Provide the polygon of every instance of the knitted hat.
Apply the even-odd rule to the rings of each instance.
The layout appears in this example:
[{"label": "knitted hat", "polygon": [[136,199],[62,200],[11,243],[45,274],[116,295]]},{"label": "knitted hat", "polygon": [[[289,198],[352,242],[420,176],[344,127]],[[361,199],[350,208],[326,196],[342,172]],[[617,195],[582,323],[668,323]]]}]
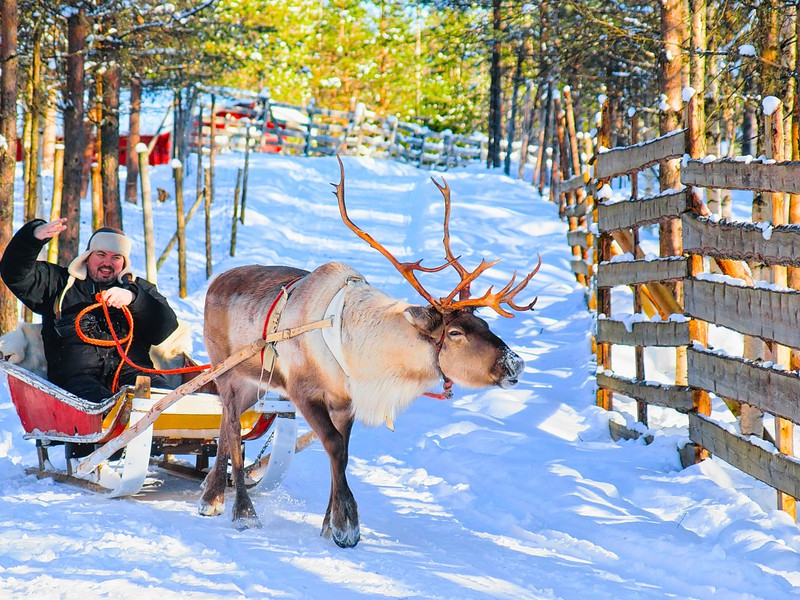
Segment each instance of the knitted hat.
[{"label": "knitted hat", "polygon": [[124,266],[118,277],[119,282],[123,282],[123,276],[131,271],[130,255],[131,249],[131,241],[122,230],[110,227],[101,227],[93,233],[89,240],[86,251],[71,262],[68,268],[69,274],[77,279],[86,280],[87,273],[86,261],[91,253],[99,250],[122,255],[124,259]]}]

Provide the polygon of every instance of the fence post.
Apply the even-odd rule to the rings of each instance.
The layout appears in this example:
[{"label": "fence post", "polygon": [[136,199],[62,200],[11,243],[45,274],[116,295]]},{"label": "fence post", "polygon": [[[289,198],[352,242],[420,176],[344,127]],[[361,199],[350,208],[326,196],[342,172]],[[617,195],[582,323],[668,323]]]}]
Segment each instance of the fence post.
[{"label": "fence post", "polygon": [[176,208],[176,232],[178,243],[178,264],[179,286],[179,298],[186,298],[187,294],[185,225],[183,186],[183,166],[179,159],[173,159],[172,163],[175,188]]},{"label": "fence post", "polygon": [[154,285],[158,285],[158,269],[156,265],[155,238],[153,234],[153,196],[150,186],[150,154],[147,149],[147,144],[140,142],[136,146],[136,151],[139,156],[139,176],[142,186],[142,216],[144,220],[144,243],[145,271],[147,280]]},{"label": "fence post", "polygon": [[149,173],[149,157],[148,146],[140,141],[135,149],[138,154],[141,187],[142,193],[143,220],[146,264],[146,279],[157,286],[157,268],[155,255],[152,204],[152,197]]},{"label": "fence post", "polygon": [[315,103],[313,99],[309,103],[307,109],[307,128],[305,144],[304,150],[304,154],[306,157],[310,156],[311,146],[311,142],[313,117],[315,110]]},{"label": "fence post", "polygon": [[[765,119],[765,126],[766,140],[765,147],[767,158],[779,161],[784,160],[783,111],[783,106],[776,97],[767,97],[762,100]],[[794,451],[793,444],[794,425],[791,421],[775,416],[775,445],[780,452],[792,456]],[[785,210],[785,196],[783,192],[772,192],[768,194],[770,202],[772,225],[777,226],[786,224]],[[790,368],[790,348],[773,343],[771,354],[771,361],[786,368]],[[777,507],[788,513],[796,520],[796,499],[783,492],[777,491]],[[772,266],[772,283],[784,287],[788,284],[787,271],[786,267],[780,266]]]},{"label": "fence post", "polygon": [[206,186],[210,197],[209,202],[213,204],[214,198],[214,194],[213,183],[215,179],[214,169],[215,165],[216,145],[215,141],[216,133],[216,99],[213,93],[211,97],[210,134],[209,145],[209,163],[208,172],[206,175],[207,180],[210,179],[211,184]]},{"label": "fence post", "polygon": [[[244,166],[241,201],[241,208],[239,217],[241,224],[245,225],[245,212],[247,193],[247,188],[249,169],[250,139],[250,124],[249,119],[246,122],[247,131],[246,134],[246,144],[244,162]],[[231,256],[233,256],[233,248],[231,251]],[[237,188],[238,186],[238,178],[237,180]]]},{"label": "fence post", "polygon": [[242,179],[242,169],[239,167],[237,174],[237,178],[234,196],[233,214],[231,234],[230,251],[229,253],[231,257],[235,256],[237,228],[237,224],[239,217],[238,213],[239,207],[240,184]]},{"label": "fence post", "polygon": [[205,222],[205,237],[206,259],[206,276],[210,279],[212,272],[212,253],[211,230],[211,194],[210,190],[212,186],[210,169],[206,169],[205,174],[205,185],[203,193],[204,200]]}]

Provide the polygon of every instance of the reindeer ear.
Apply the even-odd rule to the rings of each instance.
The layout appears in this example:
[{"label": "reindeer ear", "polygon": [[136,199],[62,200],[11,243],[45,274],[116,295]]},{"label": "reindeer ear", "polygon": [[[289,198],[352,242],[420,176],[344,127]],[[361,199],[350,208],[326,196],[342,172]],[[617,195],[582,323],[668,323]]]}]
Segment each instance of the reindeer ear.
[{"label": "reindeer ear", "polygon": [[410,306],[403,313],[404,317],[416,328],[426,334],[430,334],[442,325],[442,317],[440,313],[432,307]]}]

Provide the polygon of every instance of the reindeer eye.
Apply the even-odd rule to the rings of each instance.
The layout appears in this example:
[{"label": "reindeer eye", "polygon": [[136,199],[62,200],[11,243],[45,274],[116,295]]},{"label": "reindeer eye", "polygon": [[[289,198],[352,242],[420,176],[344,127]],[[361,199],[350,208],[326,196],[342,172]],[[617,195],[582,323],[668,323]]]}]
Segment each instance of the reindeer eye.
[{"label": "reindeer eye", "polygon": [[458,337],[463,336],[463,332],[461,330],[457,329],[450,329],[448,333],[449,337]]}]

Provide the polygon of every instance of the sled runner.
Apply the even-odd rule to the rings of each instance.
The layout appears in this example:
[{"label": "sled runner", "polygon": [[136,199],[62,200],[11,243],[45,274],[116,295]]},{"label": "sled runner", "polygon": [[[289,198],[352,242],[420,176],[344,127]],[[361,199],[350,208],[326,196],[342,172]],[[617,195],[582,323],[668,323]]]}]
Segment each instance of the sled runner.
[{"label": "sled runner", "polygon": [[[149,377],[138,377],[136,387],[126,386],[113,396],[99,403],[93,403],[72,394],[30,371],[0,358],[0,368],[7,376],[11,397],[25,431],[24,438],[36,440],[39,466],[25,470],[30,474],[76,484],[113,497],[136,494],[141,490],[151,464],[175,473],[202,477],[210,456],[215,456],[222,409],[213,380],[237,364],[259,352],[276,336],[288,337],[291,332],[283,331],[255,341],[208,371],[184,376],[186,380],[175,390],[150,389]],[[243,441],[265,438],[266,443],[258,458],[246,471],[249,484],[272,488],[282,480],[296,450],[306,447],[312,440],[308,434],[298,440],[294,406],[286,399],[261,399],[241,417]],[[67,451],[67,470],[57,470],[50,461],[49,448],[61,444],[68,448],[75,444],[94,444],[95,451],[83,458],[71,458]],[[195,455],[195,467],[173,462],[170,458],[178,455]],[[269,444],[272,448],[268,455],[261,457]]]}]

